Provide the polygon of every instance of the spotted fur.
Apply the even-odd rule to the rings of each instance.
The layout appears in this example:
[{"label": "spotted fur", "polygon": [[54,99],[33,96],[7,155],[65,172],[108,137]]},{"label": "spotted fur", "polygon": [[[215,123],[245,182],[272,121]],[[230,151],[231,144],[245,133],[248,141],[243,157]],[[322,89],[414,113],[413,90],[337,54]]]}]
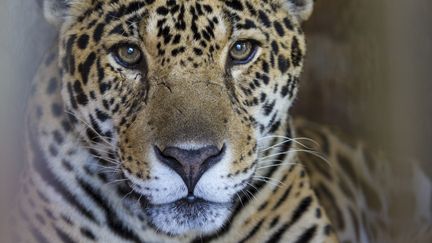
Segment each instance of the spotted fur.
[{"label": "spotted fur", "polygon": [[[327,140],[331,135],[318,133],[319,147],[313,150],[322,152],[303,153],[307,148],[293,127],[287,112],[295,97],[305,52],[305,39],[300,25],[311,13],[313,0],[238,0],[220,1],[140,0],[134,1],[118,0],[102,1],[92,0],[62,1],[46,0],[44,9],[48,20],[61,27],[58,46],[49,53],[36,78],[29,108],[28,137],[29,164],[23,176],[23,186],[18,207],[20,233],[15,242],[293,242],[371,242],[377,231],[387,224],[384,217],[369,225],[369,219],[363,219],[363,210],[374,209],[378,214],[385,211],[385,198],[373,191],[368,181],[359,180],[353,185],[341,181],[353,176],[352,162],[357,162],[350,151],[333,156],[340,143]],[[154,149],[173,146],[193,150],[209,144],[224,149],[223,158],[202,174],[192,192],[179,173],[159,161]],[[227,60],[230,47],[236,40],[251,39],[259,43],[257,53],[248,64],[234,66]],[[113,47],[122,43],[135,43],[144,53],[144,60],[132,69],[121,66],[112,54]],[[304,127],[295,124],[302,138],[315,131],[311,126]],[[358,193],[356,186],[360,187],[365,204],[362,208],[353,197]],[[335,169],[322,166],[327,157],[339,163]],[[191,194],[200,200],[194,204],[184,200]],[[337,203],[350,207],[334,207]]]}]

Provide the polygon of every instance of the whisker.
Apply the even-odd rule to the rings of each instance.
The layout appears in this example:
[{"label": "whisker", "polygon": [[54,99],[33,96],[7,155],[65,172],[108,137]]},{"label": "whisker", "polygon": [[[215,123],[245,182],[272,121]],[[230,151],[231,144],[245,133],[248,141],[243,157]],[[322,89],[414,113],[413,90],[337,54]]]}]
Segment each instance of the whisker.
[{"label": "whisker", "polygon": [[325,162],[330,166],[331,166],[331,164],[329,160],[324,157],[321,153],[314,151],[310,150],[298,149],[294,149],[284,152],[273,154],[266,156],[265,156],[259,159],[264,159],[273,157],[281,155],[288,154],[294,152],[303,152],[308,153],[314,155],[319,158],[323,160]]},{"label": "whisker", "polygon": [[138,198],[137,203],[140,204],[140,201],[143,195],[143,194],[140,193],[140,196]]},{"label": "whisker", "polygon": [[95,164],[91,166],[94,166],[106,169],[115,169],[119,167],[115,166],[106,166],[98,164]]},{"label": "whisker", "polygon": [[318,147],[319,145],[319,143],[314,140],[310,138],[304,137],[298,137],[294,138],[285,136],[277,135],[268,135],[270,136],[261,137],[263,138],[258,138],[257,141],[263,140],[264,139],[279,138],[286,139],[303,140],[309,141],[317,145]]},{"label": "whisker", "polygon": [[270,159],[266,159],[264,160],[260,160],[259,159],[258,164],[264,164],[274,162],[284,162],[285,160]]},{"label": "whisker", "polygon": [[125,194],[126,195],[121,198],[123,199],[120,199],[119,203],[120,203],[125,199],[131,194],[133,194],[131,193],[135,190],[133,188],[129,193]]},{"label": "whisker", "polygon": [[106,150],[105,149],[91,146],[82,145],[81,147],[84,148],[91,150],[94,150],[98,152],[105,153],[109,155],[115,155],[115,151],[111,150],[110,149]]},{"label": "whisker", "polygon": [[76,119],[81,122],[90,129],[101,138],[101,140],[107,144],[107,145],[112,146],[113,146],[113,145],[105,139],[108,138],[102,135],[98,132],[91,126],[83,120],[71,112],[67,110],[64,112],[66,113],[73,116]]},{"label": "whisker", "polygon": [[95,156],[93,155],[94,158],[100,159],[110,163],[114,165],[121,165],[121,161],[114,160],[112,159],[106,158],[99,156]]},{"label": "whisker", "polygon": [[[255,199],[253,200],[257,200],[256,196],[251,192],[247,189],[245,190]],[[248,182],[247,183],[248,185],[252,187],[256,190],[258,191],[258,190],[255,186]]]},{"label": "whisker", "polygon": [[260,150],[260,152],[264,152],[273,148],[275,148],[288,142],[292,142],[299,145],[304,148],[308,149],[312,149],[313,148],[309,147],[302,143],[297,141],[294,139],[288,139],[286,140],[285,140],[276,144],[266,148],[262,150]]},{"label": "whisker", "polygon": [[257,181],[261,181],[277,187],[282,187],[282,186],[274,182],[260,178],[252,178]]},{"label": "whisker", "polygon": [[122,172],[119,170],[111,170],[105,169],[101,169],[95,172],[98,173],[96,174],[107,173],[116,174]]},{"label": "whisker", "polygon": [[242,201],[241,197],[237,192],[236,195],[238,197],[240,204],[241,202],[242,207],[244,207],[244,205]]},{"label": "whisker", "polygon": [[254,175],[253,178],[267,180],[272,181],[281,185],[285,186],[287,185],[279,180],[269,177]]},{"label": "whisker", "polygon": [[[281,165],[299,165],[298,163],[286,162],[288,163],[280,163],[264,166],[255,168],[258,170],[265,169],[273,167],[277,167]],[[300,163],[300,166],[304,166],[302,165]]]},{"label": "whisker", "polygon": [[114,180],[104,184],[104,185],[108,185],[122,182],[127,181],[129,180],[127,179],[117,179],[119,180]]},{"label": "whisker", "polygon": [[247,197],[247,201],[248,199],[250,202],[251,198],[250,195],[246,193],[246,190],[245,189],[241,189],[240,191],[243,195]]}]

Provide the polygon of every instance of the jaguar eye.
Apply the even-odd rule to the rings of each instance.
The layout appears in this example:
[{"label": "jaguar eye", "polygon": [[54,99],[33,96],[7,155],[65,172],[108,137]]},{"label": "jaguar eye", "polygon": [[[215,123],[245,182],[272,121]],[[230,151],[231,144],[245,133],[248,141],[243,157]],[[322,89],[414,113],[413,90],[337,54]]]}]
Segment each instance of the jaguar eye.
[{"label": "jaguar eye", "polygon": [[251,61],[254,57],[256,53],[258,44],[255,41],[251,40],[240,40],[242,41],[238,41],[233,44],[230,50],[230,60],[231,58],[233,64],[236,65],[240,65],[245,64]]},{"label": "jaguar eye", "polygon": [[113,51],[114,59],[115,57],[116,62],[123,66],[127,68],[131,68],[138,64],[141,60],[143,55],[142,52],[138,46],[133,44],[121,44],[116,47]]}]

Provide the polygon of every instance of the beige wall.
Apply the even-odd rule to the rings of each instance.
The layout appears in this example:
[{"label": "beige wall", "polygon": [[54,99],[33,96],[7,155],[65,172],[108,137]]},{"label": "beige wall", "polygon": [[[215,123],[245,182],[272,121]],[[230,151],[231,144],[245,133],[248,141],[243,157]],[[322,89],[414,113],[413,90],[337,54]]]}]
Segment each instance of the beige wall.
[{"label": "beige wall", "polygon": [[367,140],[375,149],[387,149],[389,153],[401,158],[408,156],[419,158],[423,163],[429,174],[432,174],[432,166],[429,160],[432,156],[430,147],[432,143],[432,70],[431,66],[432,54],[432,1],[428,0],[366,0],[358,1],[327,0],[316,2],[315,14],[305,25],[309,49],[304,73],[301,83],[300,96],[295,108],[296,112],[315,120],[324,122],[336,127],[342,128],[348,133]]},{"label": "beige wall", "polygon": [[[41,20],[40,10],[35,1],[31,0],[1,0],[0,3],[0,168],[0,213],[9,209],[4,209],[4,204],[11,198],[9,192],[13,193],[16,189],[17,169],[21,167],[23,158],[22,143],[24,119],[23,114],[25,107],[26,96],[29,92],[29,85],[32,77],[43,54],[46,49],[47,44],[51,42],[53,36],[48,26],[43,24]],[[0,217],[0,241],[2,243],[1,237],[5,235],[1,231],[1,224],[4,220],[8,223],[6,217]]]}]

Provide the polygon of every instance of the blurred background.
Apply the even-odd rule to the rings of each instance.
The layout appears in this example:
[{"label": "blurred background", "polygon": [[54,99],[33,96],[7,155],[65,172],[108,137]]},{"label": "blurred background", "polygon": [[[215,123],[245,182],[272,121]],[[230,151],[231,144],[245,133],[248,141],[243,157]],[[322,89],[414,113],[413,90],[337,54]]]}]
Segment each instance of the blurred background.
[{"label": "blurred background", "polygon": [[[353,136],[364,140],[373,148],[377,150],[383,149],[396,158],[393,166],[400,175],[395,182],[403,183],[404,172],[409,160],[404,158],[416,158],[421,162],[424,170],[428,176],[432,176],[432,148],[432,66],[432,0],[318,0],[316,4],[313,16],[304,26],[308,42],[308,51],[305,69],[301,81],[300,93],[293,112],[318,122],[325,123]],[[55,38],[55,30],[43,20],[42,11],[35,0],[0,0],[0,166],[0,195],[5,195],[6,190],[14,187],[18,172],[24,159],[23,144],[23,134],[25,103],[32,78],[43,55]],[[1,196],[0,207],[7,201],[8,197]]]},{"label": "blurred background", "polygon": [[304,26],[308,42],[308,51],[306,64],[302,78],[299,98],[295,108],[296,112],[315,121],[320,121],[342,129],[347,133],[368,141],[370,145],[378,149],[385,149],[398,157],[414,157],[422,161],[425,170],[432,175],[432,164],[430,160],[432,153],[430,147],[432,140],[432,58],[432,0],[413,0],[409,1],[397,0],[321,0],[316,2],[314,12],[311,18]]}]

